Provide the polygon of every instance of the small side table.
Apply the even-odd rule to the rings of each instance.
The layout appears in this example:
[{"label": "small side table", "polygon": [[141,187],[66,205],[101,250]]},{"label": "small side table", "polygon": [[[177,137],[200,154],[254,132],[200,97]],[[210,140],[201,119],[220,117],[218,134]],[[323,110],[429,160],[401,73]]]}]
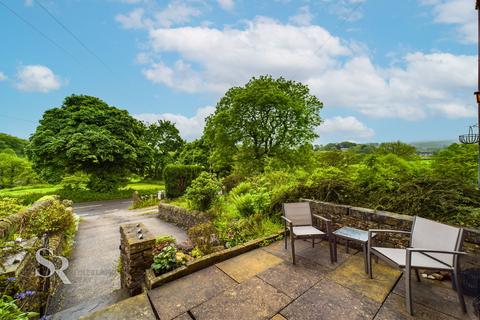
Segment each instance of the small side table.
[{"label": "small side table", "polygon": [[368,231],[366,231],[350,227],[343,227],[333,232],[333,243],[334,261],[337,262],[337,238],[343,238],[346,242],[345,247],[348,254],[349,246],[349,241],[353,241],[357,242],[361,244],[363,249],[364,259],[365,272],[368,273],[367,261],[368,257],[367,249],[368,241]]}]

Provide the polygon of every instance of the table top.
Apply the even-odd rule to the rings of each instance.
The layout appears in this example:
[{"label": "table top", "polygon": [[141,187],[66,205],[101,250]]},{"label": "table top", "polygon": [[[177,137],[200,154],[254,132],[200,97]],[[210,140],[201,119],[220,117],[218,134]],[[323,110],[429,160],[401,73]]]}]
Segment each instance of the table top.
[{"label": "table top", "polygon": [[350,227],[343,227],[333,232],[334,235],[340,237],[358,241],[363,242],[367,242],[368,240],[368,231],[358,229]]}]

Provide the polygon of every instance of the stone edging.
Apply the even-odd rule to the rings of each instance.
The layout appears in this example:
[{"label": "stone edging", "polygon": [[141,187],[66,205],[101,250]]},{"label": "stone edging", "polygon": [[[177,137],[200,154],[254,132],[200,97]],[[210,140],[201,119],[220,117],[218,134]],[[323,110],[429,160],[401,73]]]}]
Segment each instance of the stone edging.
[{"label": "stone edging", "polygon": [[276,234],[262,238],[252,240],[240,245],[213,253],[194,260],[181,267],[159,276],[155,276],[154,271],[150,268],[146,270],[145,279],[146,285],[148,290],[155,288],[172,281],[195,272],[244,253],[259,247],[261,246],[262,242],[276,239],[279,236],[283,234],[283,231]]}]

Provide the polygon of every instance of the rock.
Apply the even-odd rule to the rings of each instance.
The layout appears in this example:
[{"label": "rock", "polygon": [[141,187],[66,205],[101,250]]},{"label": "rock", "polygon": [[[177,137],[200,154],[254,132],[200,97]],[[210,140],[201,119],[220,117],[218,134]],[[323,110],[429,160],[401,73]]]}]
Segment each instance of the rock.
[{"label": "rock", "polygon": [[186,241],[176,244],[176,247],[180,250],[186,252],[191,251],[194,247],[194,246],[190,239],[187,239]]},{"label": "rock", "polygon": [[441,274],[437,273],[434,273],[430,276],[432,276],[437,280],[441,280],[439,281],[443,280],[443,276]]},{"label": "rock", "polygon": [[423,273],[421,274],[422,278],[426,278],[429,276],[427,274]]},{"label": "rock", "polygon": [[436,278],[432,275],[428,275],[427,278],[430,279],[434,280]]}]

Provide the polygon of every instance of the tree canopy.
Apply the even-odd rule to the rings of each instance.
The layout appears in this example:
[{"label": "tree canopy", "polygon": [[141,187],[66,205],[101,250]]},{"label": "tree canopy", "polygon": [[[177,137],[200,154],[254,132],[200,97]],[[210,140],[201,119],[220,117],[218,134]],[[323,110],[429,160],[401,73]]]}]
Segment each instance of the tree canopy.
[{"label": "tree canopy", "polygon": [[143,139],[145,128],[142,123],[130,116],[128,112],[109,105],[98,98],[84,95],[73,95],[66,97],[61,107],[47,110],[44,114],[34,134],[30,137],[29,154],[36,170],[44,177],[50,181],[58,181],[62,175],[83,172],[91,176],[88,185],[91,190],[102,191],[108,191],[116,188],[124,182],[129,173],[142,171],[148,159],[148,147]]},{"label": "tree canopy", "polygon": [[21,157],[25,156],[25,149],[28,143],[28,141],[20,138],[3,133],[0,133],[0,152],[9,149],[14,151],[16,155]]},{"label": "tree canopy", "polygon": [[234,160],[250,165],[255,164],[261,171],[267,158],[285,156],[288,152],[313,141],[317,136],[314,130],[321,122],[319,112],[323,105],[318,98],[311,94],[308,87],[304,84],[282,78],[275,79],[270,76],[262,76],[258,78],[252,78],[244,87],[231,87],[218,103],[215,113],[207,118],[204,135],[212,150],[211,159],[214,169],[220,169],[230,164]]},{"label": "tree canopy", "polygon": [[150,161],[148,168],[148,174],[150,177],[158,179],[162,177],[162,171],[167,164],[173,162],[174,153],[182,147],[185,142],[181,137],[178,130],[173,122],[166,120],[160,120],[147,126],[145,137],[145,141],[151,149],[151,154]]}]

